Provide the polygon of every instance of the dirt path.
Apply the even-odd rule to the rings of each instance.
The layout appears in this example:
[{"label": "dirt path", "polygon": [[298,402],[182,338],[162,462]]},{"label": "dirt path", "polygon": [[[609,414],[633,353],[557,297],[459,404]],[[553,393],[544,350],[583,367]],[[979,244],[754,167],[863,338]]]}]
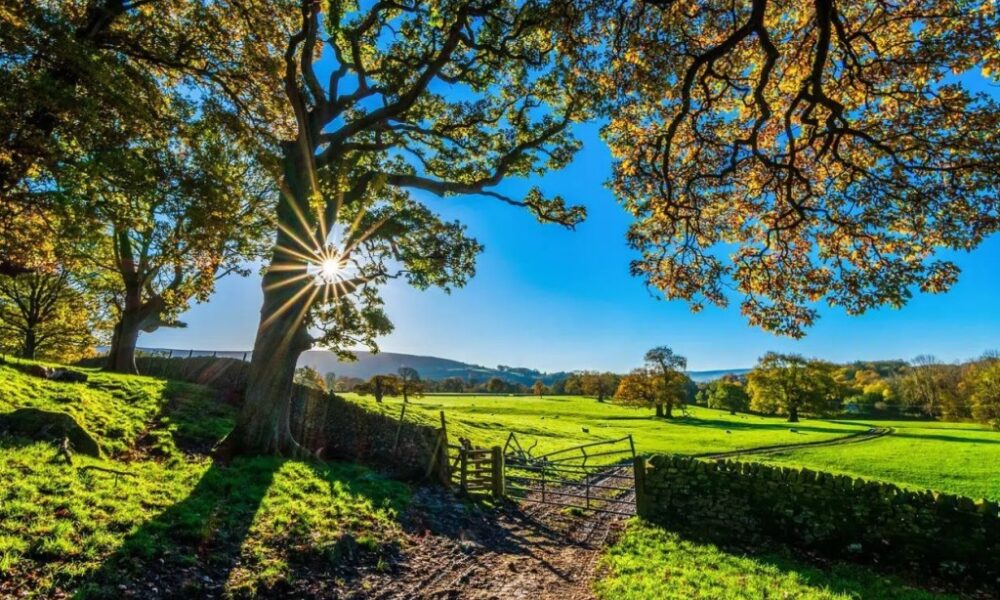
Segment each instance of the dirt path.
[{"label": "dirt path", "polygon": [[694,455],[695,458],[728,458],[754,454],[767,454],[802,448],[808,448],[826,446],[842,445],[872,441],[893,433],[892,428],[870,428],[869,430],[829,440],[770,446],[759,447],[720,453],[713,453]]},{"label": "dirt path", "polygon": [[[510,600],[527,599],[592,600],[591,583],[597,576],[598,559],[603,549],[614,541],[623,528],[626,516],[596,512],[571,512],[562,507],[529,502],[511,503],[495,508],[461,502],[449,493],[433,488],[423,488],[416,493],[411,508],[403,519],[410,541],[382,572],[367,572],[350,598],[372,600],[432,599],[465,600]],[[755,448],[737,451],[700,455],[699,458],[723,458],[751,454],[763,454],[800,448],[868,442],[892,433],[890,428],[873,428],[867,431],[826,441]],[[632,475],[630,467],[609,471],[605,476],[607,482],[620,487],[631,487]],[[634,501],[634,489],[616,498]]]},{"label": "dirt path", "polygon": [[[409,514],[413,545],[403,551],[396,565],[385,575],[367,578],[364,583],[367,590],[356,597],[383,600],[397,600],[409,598],[495,600],[538,599],[581,600],[594,598],[589,588],[597,567],[597,560],[603,548],[614,540],[624,524],[625,516],[592,512],[572,514],[562,507],[525,502],[519,505],[509,504],[497,509],[487,509],[458,504],[447,494],[428,489],[420,492],[415,500],[416,509]],[[618,485],[632,478],[631,471],[624,468],[606,476]],[[632,490],[618,498],[626,499],[635,497]]]}]

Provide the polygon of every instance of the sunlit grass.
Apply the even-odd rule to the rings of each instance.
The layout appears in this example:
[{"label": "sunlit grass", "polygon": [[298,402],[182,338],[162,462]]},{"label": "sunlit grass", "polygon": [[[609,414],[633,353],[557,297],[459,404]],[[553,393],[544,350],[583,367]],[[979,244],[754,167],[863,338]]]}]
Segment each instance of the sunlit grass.
[{"label": "sunlit grass", "polygon": [[[409,488],[358,465],[294,461],[266,457],[235,460],[227,466],[215,465],[203,452],[231,428],[235,409],[217,401],[211,389],[153,379],[91,372],[88,384],[54,383],[0,366],[0,413],[27,406],[70,412],[107,449],[102,460],[76,454],[73,467],[58,458],[53,444],[0,435],[0,597],[17,590],[18,597],[45,598],[77,592],[85,596],[122,597],[124,589],[138,598],[150,593],[145,575],[177,574],[178,593],[190,597],[217,594],[201,576],[225,574],[226,594],[250,595],[295,581],[306,564],[310,572],[330,575],[359,550],[375,555],[402,539],[396,516],[408,502]],[[81,468],[94,466],[126,472],[123,476]]]},{"label": "sunlit grass", "polygon": [[[777,418],[741,415],[699,407],[687,407],[688,415],[669,420],[653,418],[651,411],[595,402],[594,398],[558,396],[540,398],[529,396],[430,395],[410,400],[405,419],[438,426],[440,411],[444,411],[451,442],[463,436],[479,446],[503,445],[512,430],[525,448],[535,444],[533,452],[537,454],[588,442],[633,436],[637,452],[648,454],[662,453],[701,454],[830,440],[877,427],[893,427],[894,435],[862,443],[796,449],[774,454],[742,456],[742,460],[757,460],[790,466],[798,466],[893,482],[906,487],[936,490],[979,498],[1000,499],[1000,434],[975,424],[910,421],[895,422],[805,419],[794,425]],[[371,396],[345,395],[348,399],[398,418],[402,408],[402,398],[390,397],[378,405]]]},{"label": "sunlit grass", "polygon": [[[788,424],[782,419],[740,414],[733,416],[727,412],[698,407],[688,407],[686,418],[677,410],[674,420],[654,418],[651,410],[625,407],[608,402],[600,403],[592,398],[571,396],[556,396],[541,398],[526,396],[427,395],[421,398],[411,398],[405,418],[429,424],[439,424],[439,411],[444,411],[450,439],[465,437],[482,446],[503,445],[510,431],[516,432],[522,445],[528,446],[537,442],[535,452],[546,452],[576,444],[632,436],[638,453],[669,453],[694,454],[745,449],[767,445],[800,443],[832,439],[866,430],[868,426],[858,423],[838,423],[809,419],[797,424]],[[402,398],[386,398],[380,406],[371,396],[345,394],[346,398],[398,418],[402,407]]]},{"label": "sunlit grass", "polygon": [[867,443],[794,450],[752,458],[771,464],[786,466],[807,466],[813,469],[893,482],[901,486],[913,489],[929,489],[976,498],[1000,499],[1000,433],[989,430],[977,424],[903,421],[876,421],[874,425],[894,428],[894,434]]},{"label": "sunlit grass", "polygon": [[838,564],[821,569],[790,558],[787,554],[768,553],[753,555],[725,551],[711,544],[695,543],[676,534],[634,519],[620,540],[606,551],[602,559],[603,575],[593,586],[600,600],[669,600],[708,599],[757,600],[766,598],[808,600],[874,599],[887,600],[924,600],[954,598],[912,588],[895,578],[881,575],[860,567]]}]

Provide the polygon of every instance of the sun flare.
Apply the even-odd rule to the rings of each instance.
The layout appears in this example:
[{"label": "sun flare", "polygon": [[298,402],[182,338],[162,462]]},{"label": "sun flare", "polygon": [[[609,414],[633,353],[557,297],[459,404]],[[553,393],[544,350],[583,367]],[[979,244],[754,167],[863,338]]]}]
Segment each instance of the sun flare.
[{"label": "sun flare", "polygon": [[327,258],[321,264],[320,269],[322,276],[326,279],[332,279],[337,277],[341,271],[343,265],[337,260],[333,258]]}]

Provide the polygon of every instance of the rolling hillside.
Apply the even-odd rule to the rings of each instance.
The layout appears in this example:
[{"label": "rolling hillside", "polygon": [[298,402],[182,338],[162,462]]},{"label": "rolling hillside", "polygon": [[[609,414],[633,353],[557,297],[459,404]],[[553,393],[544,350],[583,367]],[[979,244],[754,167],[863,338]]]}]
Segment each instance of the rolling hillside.
[{"label": "rolling hillside", "polygon": [[[365,351],[356,351],[357,362],[342,362],[333,353],[323,350],[309,350],[299,358],[299,366],[310,366],[322,374],[333,371],[336,375],[365,379],[378,374],[396,373],[403,366],[415,368],[425,380],[439,380],[451,377],[459,377],[467,381],[482,382],[495,376],[510,382],[530,385],[540,378],[546,385],[567,376],[568,372],[543,373],[534,369],[503,366],[489,367],[443,358],[388,352],[373,353]],[[215,356],[241,359],[250,355],[246,351],[203,351],[173,350],[154,348],[143,348],[144,352],[166,353],[171,351],[174,356]],[[727,369],[725,370],[691,371],[687,374],[696,382],[707,382],[728,374],[743,375],[750,369]]]}]

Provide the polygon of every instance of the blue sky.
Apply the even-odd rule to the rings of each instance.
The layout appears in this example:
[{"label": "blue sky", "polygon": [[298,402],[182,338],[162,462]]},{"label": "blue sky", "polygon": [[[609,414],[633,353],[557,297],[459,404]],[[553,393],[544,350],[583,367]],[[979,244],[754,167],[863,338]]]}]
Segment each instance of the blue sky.
[{"label": "blue sky", "polygon": [[[421,292],[394,281],[385,291],[387,310],[397,330],[380,340],[381,350],[443,357],[492,366],[502,364],[547,370],[602,369],[623,371],[638,365],[647,348],[665,343],[688,357],[691,370],[747,367],[767,350],[792,351],[837,361],[886,358],[909,358],[927,352],[949,361],[973,357],[1000,346],[1000,236],[994,236],[972,253],[948,253],[964,271],[957,285],[946,295],[918,295],[902,310],[883,309],[855,318],[829,309],[802,341],[779,337],[748,326],[735,305],[725,309],[709,308],[694,315],[683,302],[658,301],[627,270],[633,254],[623,239],[630,219],[603,184],[610,174],[610,153],[599,139],[597,125],[586,125],[577,130],[585,146],[570,166],[537,182],[546,191],[586,205],[590,216],[575,232],[540,224],[526,212],[483,197],[424,198],[446,217],[460,219],[486,248],[479,260],[477,276],[466,286],[448,295],[436,290]],[[238,350],[252,347],[261,301],[258,277],[224,279],[209,302],[195,306],[183,317],[190,327],[144,334],[139,344],[149,347]],[[511,193],[529,189],[528,181],[515,181],[500,188]]]}]

